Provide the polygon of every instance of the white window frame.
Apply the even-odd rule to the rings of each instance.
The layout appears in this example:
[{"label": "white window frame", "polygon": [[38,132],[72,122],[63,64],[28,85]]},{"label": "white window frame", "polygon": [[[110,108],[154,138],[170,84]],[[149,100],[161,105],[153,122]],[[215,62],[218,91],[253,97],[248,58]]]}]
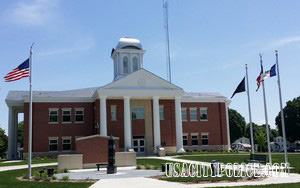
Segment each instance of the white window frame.
[{"label": "white window frame", "polygon": [[[133,106],[131,110],[131,113],[132,120],[144,120],[145,118],[145,110],[143,106]],[[134,118],[132,117],[133,115],[132,116],[133,112],[133,109],[143,109],[143,118]],[[139,112],[138,110],[137,112]]]},{"label": "white window frame", "polygon": [[181,118],[183,114],[182,112],[184,109],[185,113],[185,119],[182,118],[182,121],[187,121],[187,108],[186,107],[182,107],[181,110]]},{"label": "white window frame", "polygon": [[[191,133],[191,142],[192,146],[199,146],[199,138],[199,133]],[[193,140],[196,140],[196,139],[193,139],[193,136],[196,136],[197,137],[197,142],[198,144],[196,145],[193,144]]]},{"label": "white window frame", "polygon": [[[200,111],[199,115],[200,113],[200,121],[208,121],[208,108],[206,107],[201,107],[198,109],[200,109],[199,113]],[[202,112],[201,114],[201,110],[205,110],[206,112],[206,116],[207,118],[206,119],[202,119],[201,116]]]},{"label": "white window frame", "polygon": [[[190,107],[189,110],[190,117],[190,121],[198,121],[197,116],[197,107]],[[192,111],[193,110],[195,110],[195,119],[191,119]]]},{"label": "white window frame", "polygon": [[159,105],[159,112],[160,120],[165,120],[164,111],[164,105]]},{"label": "white window frame", "polygon": [[[111,121],[116,121],[117,119],[117,113],[116,115],[117,111],[117,105],[112,105],[110,106],[111,110]],[[113,115],[114,112],[114,117]]]},{"label": "white window frame", "polygon": [[[209,144],[209,133],[201,133],[201,139],[202,146],[208,146]],[[207,144],[205,145],[203,145],[203,141],[202,140],[203,140],[203,136],[207,136]]]},{"label": "white window frame", "polygon": [[[59,112],[58,114],[59,108],[49,108],[48,111],[49,111],[48,122],[50,124],[58,124],[59,122]],[[56,114],[57,118],[57,121],[55,122],[50,122],[51,112],[53,112],[56,111],[57,115]]]},{"label": "white window frame", "polygon": [[[183,135],[182,135],[182,139],[184,141],[185,140],[187,141],[187,144],[186,145],[183,144],[183,146],[188,146],[188,133],[183,133]],[[183,138],[186,137],[186,139]],[[184,142],[183,143],[184,143]]]},{"label": "white window frame", "polygon": [[[57,147],[59,147],[58,142],[58,137],[48,137],[48,151],[51,152],[58,152],[59,148]],[[55,145],[50,143],[51,140],[56,140],[57,150],[55,151],[50,151],[50,145]]]},{"label": "white window frame", "polygon": [[[75,108],[75,123],[80,124],[84,123],[85,117],[84,108]],[[83,121],[77,121],[76,119],[77,113],[78,111],[82,111]]]},{"label": "white window frame", "polygon": [[[67,152],[72,151],[72,137],[70,136],[63,136],[61,140],[62,140],[62,152]],[[64,140],[70,140],[70,144],[69,142],[70,146],[70,150],[64,150]]]},{"label": "white window frame", "polygon": [[[72,123],[72,112],[71,108],[62,108],[62,123],[64,124],[68,124]],[[65,115],[64,116],[64,112],[70,112],[70,121],[64,121],[63,119]]]}]

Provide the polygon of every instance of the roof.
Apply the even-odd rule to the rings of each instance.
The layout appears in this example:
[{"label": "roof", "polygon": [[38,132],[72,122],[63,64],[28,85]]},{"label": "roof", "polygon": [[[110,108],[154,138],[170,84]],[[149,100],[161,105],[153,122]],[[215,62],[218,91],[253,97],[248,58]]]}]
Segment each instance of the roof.
[{"label": "roof", "polygon": [[116,49],[123,49],[128,47],[132,47],[134,48],[141,49],[142,51],[142,46],[141,42],[137,39],[128,37],[122,37],[124,38],[120,38],[118,43],[116,47]]},{"label": "roof", "polygon": [[[144,69],[139,69],[141,70],[136,71],[131,74],[129,74],[122,79],[116,80],[111,83],[101,87],[95,87],[79,89],[60,91],[33,91],[33,95],[36,102],[40,101],[45,101],[52,102],[54,101],[61,102],[61,100],[72,102],[77,101],[94,101],[94,99],[97,89],[104,88],[109,85],[118,83],[119,81],[139,72],[143,71],[147,73],[152,76],[165,81],[164,79]],[[181,101],[184,102],[226,102],[231,101],[221,94],[217,92],[184,92]],[[17,103],[21,105],[26,101],[28,101],[29,95],[28,91],[9,91],[9,92],[6,98],[6,102],[8,105],[13,103]],[[183,89],[173,84],[168,82],[171,86],[183,91]]]},{"label": "roof", "polygon": [[[78,98],[93,97],[93,95],[98,87],[93,87],[91,88],[77,89],[73,90],[59,91],[33,91],[33,96],[36,98]],[[6,98],[6,101],[24,101],[24,98],[29,96],[29,92],[27,91],[9,91],[9,92]]]},{"label": "roof", "polygon": [[224,96],[221,94],[217,92],[185,92],[183,96],[181,101],[184,102],[226,102],[230,103],[230,100],[229,100]]}]

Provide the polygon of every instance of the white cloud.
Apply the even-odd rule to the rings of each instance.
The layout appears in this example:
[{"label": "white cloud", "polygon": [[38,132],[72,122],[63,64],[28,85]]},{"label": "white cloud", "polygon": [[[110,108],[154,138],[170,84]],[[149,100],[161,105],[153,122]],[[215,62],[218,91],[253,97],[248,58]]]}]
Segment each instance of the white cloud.
[{"label": "white cloud", "polygon": [[290,36],[279,39],[276,40],[272,42],[268,45],[267,44],[266,50],[274,49],[278,48],[282,46],[288,45],[288,44],[300,42],[300,35],[296,35],[294,36]]},{"label": "white cloud", "polygon": [[8,10],[7,14],[8,18],[9,21],[26,25],[43,25],[47,23],[48,21],[52,20],[56,17],[55,8],[57,5],[57,0],[34,0],[31,2],[20,2],[16,4],[15,5],[12,9]]},{"label": "white cloud", "polygon": [[94,38],[88,37],[86,38],[85,38],[72,44],[69,46],[63,48],[51,49],[39,52],[35,55],[40,56],[48,56],[61,54],[68,53],[72,53],[81,51],[85,51],[91,49],[95,44]]}]

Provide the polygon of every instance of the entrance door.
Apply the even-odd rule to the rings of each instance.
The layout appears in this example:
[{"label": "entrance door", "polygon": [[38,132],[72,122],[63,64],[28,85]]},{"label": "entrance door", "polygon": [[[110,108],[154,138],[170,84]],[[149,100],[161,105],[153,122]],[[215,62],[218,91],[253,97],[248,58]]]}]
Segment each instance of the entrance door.
[{"label": "entrance door", "polygon": [[139,154],[143,154],[145,151],[145,141],[144,136],[133,136],[133,147],[134,151],[138,153]]}]

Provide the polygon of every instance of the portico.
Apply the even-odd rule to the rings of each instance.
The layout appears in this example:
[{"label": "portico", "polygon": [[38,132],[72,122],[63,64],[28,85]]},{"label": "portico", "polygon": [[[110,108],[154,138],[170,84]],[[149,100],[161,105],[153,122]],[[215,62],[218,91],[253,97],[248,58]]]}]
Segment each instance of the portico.
[{"label": "portico", "polygon": [[161,133],[159,101],[162,100],[171,100],[175,102],[176,130],[176,152],[184,152],[182,140],[182,132],[181,109],[181,96],[184,94],[182,89],[143,69],[139,69],[139,70],[97,90],[100,101],[100,135],[107,136],[107,130],[106,99],[122,99],[124,102],[124,150],[127,150],[133,148],[132,144],[133,144],[131,108],[131,102],[141,100],[150,100],[152,105],[152,116],[153,122],[151,126],[153,127],[153,133],[152,138],[153,142],[152,147],[153,152],[156,153],[157,151],[157,147],[161,147]]}]

